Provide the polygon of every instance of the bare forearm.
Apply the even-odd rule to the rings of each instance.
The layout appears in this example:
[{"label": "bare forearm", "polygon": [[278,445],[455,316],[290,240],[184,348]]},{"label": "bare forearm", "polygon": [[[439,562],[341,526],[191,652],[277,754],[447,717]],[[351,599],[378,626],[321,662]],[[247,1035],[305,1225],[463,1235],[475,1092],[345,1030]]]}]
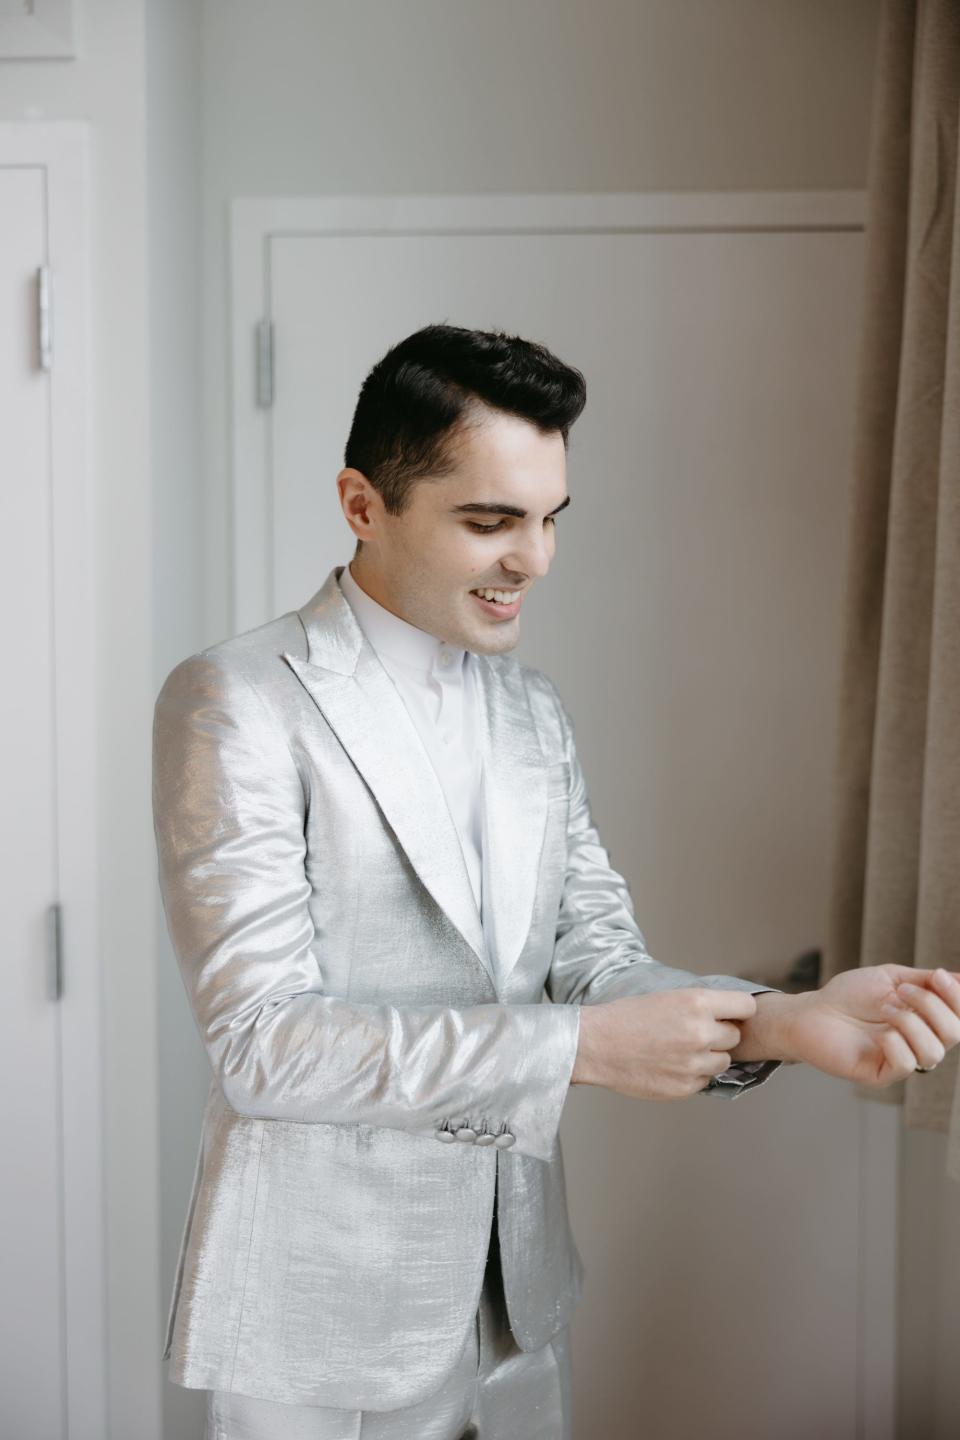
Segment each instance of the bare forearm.
[{"label": "bare forearm", "polygon": [[792,1031],[796,1016],[806,1001],[806,994],[791,995],[777,992],[762,992],[755,995],[756,1011],[754,1015],[739,1022],[741,1037],[739,1044],[729,1052],[732,1061],[761,1060],[779,1060],[795,1062],[800,1059],[793,1042]]}]

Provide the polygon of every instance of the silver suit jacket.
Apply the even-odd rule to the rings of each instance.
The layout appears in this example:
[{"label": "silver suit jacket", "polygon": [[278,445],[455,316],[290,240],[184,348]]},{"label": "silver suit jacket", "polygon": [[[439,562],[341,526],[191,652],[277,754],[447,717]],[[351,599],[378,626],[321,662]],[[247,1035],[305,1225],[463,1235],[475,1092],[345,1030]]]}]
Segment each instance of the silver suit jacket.
[{"label": "silver suit jacket", "polygon": [[[411,1405],[437,1389],[459,1358],[479,1302],[496,1188],[504,1292],[512,1330],[524,1351],[541,1347],[568,1320],[580,1296],[584,1271],[569,1224],[558,1126],[576,1054],[581,1005],[672,987],[773,988],[728,976],[702,975],[661,965],[648,954],[624,879],[612,868],[593,824],[569,718],[550,679],[507,654],[476,657],[485,732],[485,868],[499,959],[492,968],[459,840],[442,788],[397,691],[353,615],[335,568],[305,607],[188,658],[172,669],[157,699],[154,719],[153,796],[160,885],[171,940],[213,1073],[162,1353],[174,1384],[239,1392],[281,1402],[379,1410]],[[764,1081],[779,1062],[759,1062],[709,1093],[730,1094]]]}]

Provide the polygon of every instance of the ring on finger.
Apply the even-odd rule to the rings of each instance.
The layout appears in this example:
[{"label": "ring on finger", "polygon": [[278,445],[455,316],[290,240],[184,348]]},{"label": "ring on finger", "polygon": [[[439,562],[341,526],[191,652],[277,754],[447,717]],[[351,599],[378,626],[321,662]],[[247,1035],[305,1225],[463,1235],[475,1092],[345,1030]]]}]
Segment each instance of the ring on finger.
[{"label": "ring on finger", "polygon": [[[916,1028],[914,1022],[920,1023],[933,1039],[937,1038],[920,1015],[908,1008],[894,1003],[888,1003],[883,1006],[883,1011],[891,1020],[903,1025],[908,1030]],[[916,1064],[915,1069],[919,1071],[927,1072],[935,1068],[943,1059],[946,1052],[945,1046],[943,1053],[937,1057],[928,1065]]]}]

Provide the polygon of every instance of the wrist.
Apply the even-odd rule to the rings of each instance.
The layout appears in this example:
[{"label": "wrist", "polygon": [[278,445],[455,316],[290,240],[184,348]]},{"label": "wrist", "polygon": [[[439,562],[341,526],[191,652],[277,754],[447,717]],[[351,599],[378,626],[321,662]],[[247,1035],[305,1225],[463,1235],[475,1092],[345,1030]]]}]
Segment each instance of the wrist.
[{"label": "wrist", "polygon": [[570,1085],[595,1083],[592,1056],[593,1025],[596,1018],[590,1007],[581,1005],[577,1050],[570,1081]]},{"label": "wrist", "polygon": [[795,1047],[793,1031],[798,1013],[807,1001],[807,994],[788,994],[768,991],[755,994],[757,1005],[755,1015],[740,1022],[741,1041],[730,1053],[731,1061],[762,1060],[778,1060],[796,1063],[800,1058]]}]

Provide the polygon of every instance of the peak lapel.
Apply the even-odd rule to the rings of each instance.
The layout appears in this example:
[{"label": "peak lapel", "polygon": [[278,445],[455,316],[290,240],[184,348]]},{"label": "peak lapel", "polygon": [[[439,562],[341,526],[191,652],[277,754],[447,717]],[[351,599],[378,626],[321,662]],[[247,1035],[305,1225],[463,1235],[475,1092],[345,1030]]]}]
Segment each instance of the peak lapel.
[{"label": "peak lapel", "polygon": [[547,814],[547,773],[520,667],[477,654],[484,730],[484,826],[485,911],[492,916],[492,943],[496,948],[496,969],[502,985],[517,962],[530,929]]},{"label": "peak lapel", "polygon": [[399,693],[361,629],[338,583],[342,567],[336,567],[316,595],[299,612],[308,640],[307,660],[283,652],[283,657],[313,699],[363,777],[423,884],[467,941],[489,974],[482,927],[456,828],[439,779]]}]

